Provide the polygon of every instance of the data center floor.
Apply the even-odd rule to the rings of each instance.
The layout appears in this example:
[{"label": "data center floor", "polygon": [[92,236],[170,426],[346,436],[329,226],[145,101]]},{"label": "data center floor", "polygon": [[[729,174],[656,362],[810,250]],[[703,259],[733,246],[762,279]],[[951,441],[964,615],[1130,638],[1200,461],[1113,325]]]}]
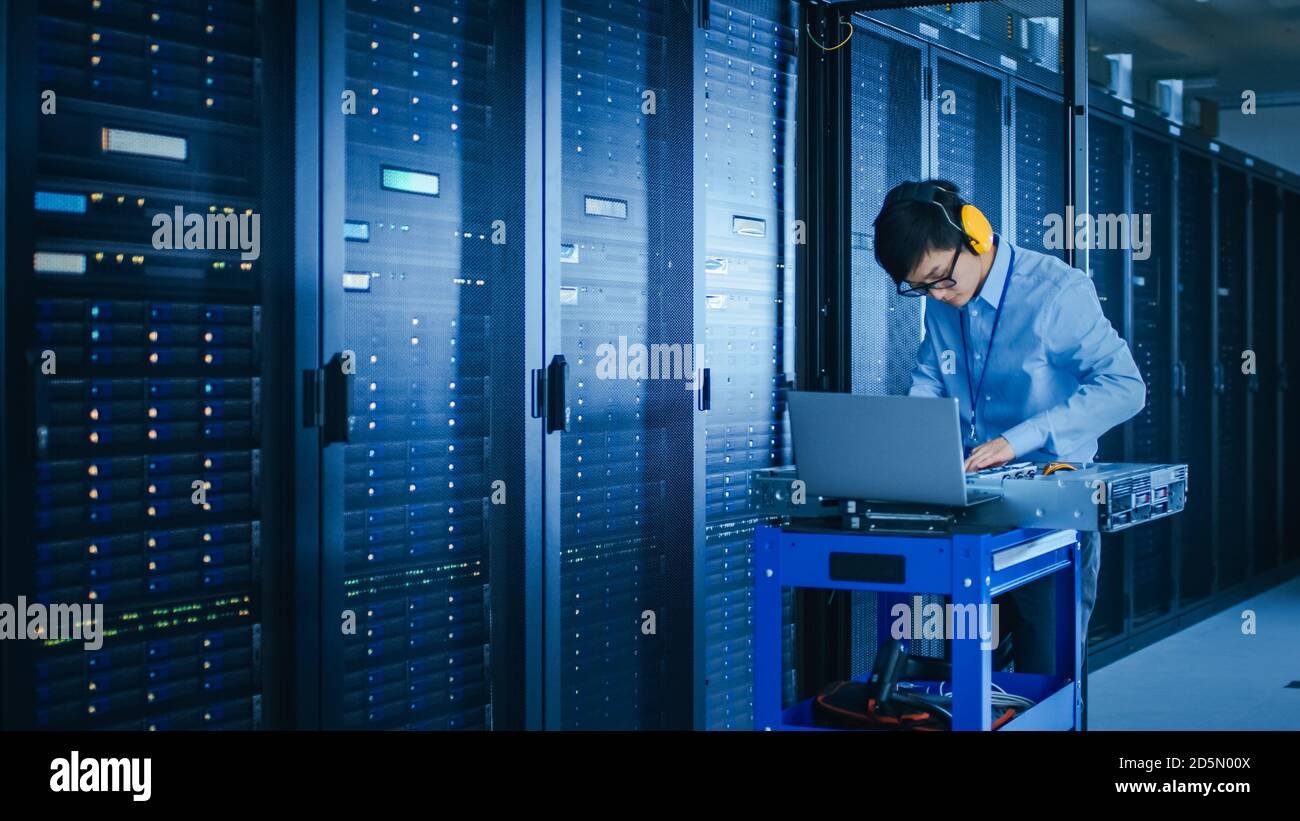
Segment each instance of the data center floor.
[{"label": "data center floor", "polygon": [[[1300,685],[1286,686],[1300,680],[1300,578],[1295,578],[1111,664],[1090,675],[1089,730],[1300,730]],[[1246,610],[1255,611],[1255,635],[1243,634]]]}]

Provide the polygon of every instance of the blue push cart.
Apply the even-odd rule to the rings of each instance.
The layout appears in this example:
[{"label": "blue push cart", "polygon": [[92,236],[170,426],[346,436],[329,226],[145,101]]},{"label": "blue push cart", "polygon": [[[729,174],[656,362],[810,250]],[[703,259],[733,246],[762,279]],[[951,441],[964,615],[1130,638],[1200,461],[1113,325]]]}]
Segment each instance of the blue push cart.
[{"label": "blue push cart", "polygon": [[1076,730],[1081,728],[1079,589],[1077,531],[1025,529],[991,532],[891,535],[812,527],[760,527],[755,533],[755,675],[754,708],[756,729],[815,729],[811,699],[782,708],[782,589],[809,588],[877,592],[879,640],[889,639],[891,606],[916,594],[950,595],[955,612],[969,605],[991,605],[993,597],[1048,575],[1056,579],[1056,675],[992,672],[992,648],[974,639],[952,640],[952,729],[957,730],[991,730],[991,685],[1032,700],[1036,705],[1001,725],[998,730]]}]

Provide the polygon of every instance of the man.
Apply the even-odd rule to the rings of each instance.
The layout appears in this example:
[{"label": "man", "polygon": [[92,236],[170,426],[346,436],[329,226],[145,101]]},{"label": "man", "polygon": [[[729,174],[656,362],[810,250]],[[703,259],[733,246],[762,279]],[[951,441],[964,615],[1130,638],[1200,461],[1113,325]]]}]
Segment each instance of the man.
[{"label": "man", "polygon": [[[1093,461],[1099,436],[1138,413],[1145,404],[1145,385],[1128,347],[1105,318],[1090,277],[1057,258],[1020,247],[995,234],[979,210],[964,202],[951,181],[905,182],[890,191],[875,222],[875,255],[902,295],[930,298],[909,395],[956,397],[959,401],[968,472],[1015,461]],[[1013,590],[1013,657],[1018,671],[1049,673],[1054,667],[1052,588],[1047,579]],[[1086,646],[1087,625],[1095,602],[1100,561],[1100,533],[1081,532],[1081,624]]]}]

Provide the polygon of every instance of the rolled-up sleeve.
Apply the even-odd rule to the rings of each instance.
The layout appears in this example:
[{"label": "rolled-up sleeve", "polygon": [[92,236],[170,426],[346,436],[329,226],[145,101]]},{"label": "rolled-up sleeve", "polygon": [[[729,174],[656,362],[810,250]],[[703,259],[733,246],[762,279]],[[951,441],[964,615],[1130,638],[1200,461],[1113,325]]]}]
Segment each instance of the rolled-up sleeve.
[{"label": "rolled-up sleeve", "polygon": [[1061,289],[1041,317],[1040,333],[1048,358],[1054,367],[1075,374],[1078,389],[1063,402],[1037,414],[1009,429],[1003,434],[1018,456],[1040,449],[1059,454],[1068,453],[1136,415],[1145,405],[1146,387],[1128,345],[1117,333],[1103,313],[1091,280],[1077,277]]}]

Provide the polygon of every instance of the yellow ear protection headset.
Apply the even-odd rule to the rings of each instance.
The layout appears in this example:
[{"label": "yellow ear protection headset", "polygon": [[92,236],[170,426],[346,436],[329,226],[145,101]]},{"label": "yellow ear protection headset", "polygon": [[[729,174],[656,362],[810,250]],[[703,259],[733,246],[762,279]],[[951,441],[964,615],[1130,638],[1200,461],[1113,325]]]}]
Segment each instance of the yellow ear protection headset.
[{"label": "yellow ear protection headset", "polygon": [[949,222],[966,236],[971,247],[978,255],[993,249],[993,230],[989,221],[976,206],[963,202],[960,211],[961,223],[960,227],[953,221],[948,209],[939,199],[939,193],[942,192],[962,202],[956,194],[932,182],[909,182],[901,185],[885,204],[886,208],[892,208],[905,202],[920,202],[937,206]]}]

